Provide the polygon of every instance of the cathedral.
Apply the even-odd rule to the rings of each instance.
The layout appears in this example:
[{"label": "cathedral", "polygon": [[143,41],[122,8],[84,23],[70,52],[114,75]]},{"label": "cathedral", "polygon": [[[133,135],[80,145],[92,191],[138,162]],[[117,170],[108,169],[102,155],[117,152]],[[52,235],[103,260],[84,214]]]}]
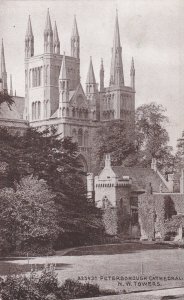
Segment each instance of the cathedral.
[{"label": "cathedral", "polygon": [[[90,57],[89,67],[86,79],[85,89],[83,89],[80,80],[80,37],[75,16],[73,26],[71,37],[71,50],[70,55],[60,50],[60,42],[56,22],[53,27],[48,9],[43,36],[43,53],[38,55],[34,53],[34,33],[32,29],[31,18],[29,16],[25,40],[25,101],[21,119],[28,124],[41,130],[46,127],[54,126],[63,137],[69,136],[78,143],[79,149],[79,159],[85,171],[91,171],[91,156],[90,151],[95,130],[99,127],[102,122],[107,122],[111,120],[123,120],[128,128],[134,124],[135,102],[135,76],[134,61],[132,60],[130,71],[130,86],[125,86],[122,57],[122,49],[121,45],[118,18],[116,13],[114,36],[112,51],[110,74],[108,87],[104,87],[104,71],[103,60],[101,60],[100,71],[100,84],[96,82],[92,59]],[[1,73],[2,85],[7,85],[6,78],[1,68]]]},{"label": "cathedral", "polygon": [[90,58],[88,74],[87,74],[85,90],[83,88],[80,81],[80,37],[75,16],[71,37],[71,53],[68,55],[61,51],[59,37],[56,22],[53,29],[48,9],[43,37],[44,43],[44,53],[40,55],[34,55],[34,34],[32,30],[31,20],[29,16],[27,31],[25,39],[25,100],[24,119],[28,120],[30,125],[39,128],[46,126],[54,125],[63,136],[71,136],[74,141],[78,142],[80,154],[79,157],[86,171],[90,171],[90,147],[93,141],[93,135],[95,130],[101,122],[117,119],[124,120],[128,125],[134,123],[135,101],[135,72],[133,58],[130,72],[131,86],[125,86],[122,59],[122,49],[120,39],[118,16],[116,14],[114,37],[112,52],[109,86],[104,87],[104,70],[103,61],[101,61],[100,72],[100,84],[98,85],[96,81],[93,67],[92,58]]}]

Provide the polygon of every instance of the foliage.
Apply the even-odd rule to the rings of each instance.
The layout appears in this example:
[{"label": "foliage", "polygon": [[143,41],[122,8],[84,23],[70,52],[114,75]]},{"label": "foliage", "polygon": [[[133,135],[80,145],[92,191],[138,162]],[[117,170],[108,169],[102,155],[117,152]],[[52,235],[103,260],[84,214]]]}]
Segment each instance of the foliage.
[{"label": "foliage", "polygon": [[135,152],[133,133],[133,128],[131,128],[131,127],[127,129],[124,122],[116,120],[111,120],[113,121],[102,123],[100,127],[97,131],[95,135],[94,140],[92,151],[93,155],[93,160],[97,161],[97,164],[102,162],[103,159],[105,154],[110,153],[111,155],[112,164],[115,165],[121,165],[124,159],[128,157],[130,154]]},{"label": "foliage", "polygon": [[[58,227],[56,219],[56,211],[53,199],[54,197],[53,193],[49,190],[47,185],[44,180],[39,180],[29,175],[28,177],[22,178],[19,184],[17,182],[15,189],[9,188],[5,188],[0,191],[0,236],[2,240],[6,242],[3,248],[4,252],[10,252],[10,251],[27,253],[28,251],[34,254],[40,254],[44,252],[43,250],[46,246],[47,252],[49,248],[52,249],[51,245],[58,235]],[[37,247],[37,253],[33,253]]]},{"label": "foliage", "polygon": [[70,233],[75,233],[81,236],[83,240],[88,239],[88,237],[97,235],[104,230],[101,220],[101,212],[93,204],[88,202],[86,198],[86,188],[84,184],[84,174],[78,161],[77,154],[77,144],[72,142],[70,137],[62,139],[53,127],[40,132],[30,127],[23,136],[17,135],[12,136],[6,128],[0,128],[0,162],[5,165],[5,170],[0,173],[0,177],[6,186],[16,189],[16,182],[20,182],[22,178],[31,174],[36,178],[45,180],[49,188],[52,192],[54,196],[54,205],[57,211],[56,219],[58,220],[59,230],[59,236],[55,244],[61,244],[63,240],[63,234]]},{"label": "foliage", "polygon": [[93,160],[97,161],[97,165],[101,164],[105,154],[110,153],[112,158],[112,165],[136,166],[150,167],[152,158],[157,158],[158,167],[165,173],[171,173],[173,170],[174,157],[172,153],[172,147],[168,145],[169,137],[166,127],[168,123],[168,119],[165,114],[166,110],[163,106],[156,103],[151,103],[149,104],[144,104],[137,108],[135,115],[135,128],[133,126],[125,127],[127,126],[123,121],[113,120],[109,122],[104,122],[97,131],[94,140],[92,152],[93,154]]},{"label": "foliage", "polygon": [[14,102],[13,97],[12,99],[12,95],[11,97],[6,91],[0,91],[0,106],[2,103],[6,103],[10,109],[11,107]]},{"label": "foliage", "polygon": [[107,295],[116,294],[111,291],[101,291],[97,285],[93,285],[88,283],[81,283],[78,281],[68,279],[61,285],[60,285],[56,274],[52,265],[45,268],[40,275],[36,274],[35,272],[31,272],[31,274],[26,276],[18,275],[20,276],[11,276],[4,278],[0,278],[0,293],[2,300],[9,300],[14,299],[19,300],[23,300],[27,299],[32,300],[60,300],[75,299],[83,297],[94,297],[102,295]]},{"label": "foliage", "polygon": [[152,158],[156,158],[158,163],[158,167],[163,168],[167,163],[167,171],[171,170],[173,166],[173,162],[172,147],[168,146],[169,138],[168,132],[165,127],[168,123],[168,119],[165,114],[166,110],[163,106],[153,102],[149,104],[144,104],[137,108],[136,113],[136,146],[138,151],[141,155],[140,161],[143,166],[150,166]]},{"label": "foliage", "polygon": [[139,224],[140,222],[142,236],[144,236],[148,239],[154,239],[160,236],[160,238],[164,240],[171,232],[176,234],[178,229],[184,222],[183,218],[177,215],[176,202],[178,206],[183,206],[183,198],[179,196],[173,196],[161,194],[144,194],[139,196],[139,203],[138,207],[139,213]]}]

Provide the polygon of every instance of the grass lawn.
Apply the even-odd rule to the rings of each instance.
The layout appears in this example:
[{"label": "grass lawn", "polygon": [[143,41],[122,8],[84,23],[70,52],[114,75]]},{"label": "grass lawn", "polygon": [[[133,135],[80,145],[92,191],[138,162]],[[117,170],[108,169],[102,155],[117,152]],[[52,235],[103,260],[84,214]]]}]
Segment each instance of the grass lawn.
[{"label": "grass lawn", "polygon": [[[124,289],[127,292],[151,290],[184,286],[184,249],[173,248],[168,245],[164,245],[144,243],[124,243],[124,244],[83,247],[71,250],[67,253],[62,253],[65,255],[60,255],[60,250],[54,257],[37,257],[30,260],[33,265],[37,264],[37,269],[41,268],[47,262],[56,264],[56,271],[58,274],[58,279],[62,282],[68,278],[78,280],[84,283],[87,282],[99,285],[101,289],[110,289],[121,293]],[[28,271],[27,260],[21,259],[23,260],[9,261],[0,261],[0,274],[4,276],[10,266],[15,264],[15,268],[19,268],[24,272]]]},{"label": "grass lawn", "polygon": [[[135,253],[141,251],[151,250],[166,249],[176,248],[176,246],[168,244],[158,243],[151,243],[153,242],[148,243],[134,242],[130,242],[128,243],[117,244],[105,245],[85,246],[74,249],[64,254],[66,256],[73,256],[94,255],[112,255],[116,254]],[[59,256],[59,251],[57,253]]]}]

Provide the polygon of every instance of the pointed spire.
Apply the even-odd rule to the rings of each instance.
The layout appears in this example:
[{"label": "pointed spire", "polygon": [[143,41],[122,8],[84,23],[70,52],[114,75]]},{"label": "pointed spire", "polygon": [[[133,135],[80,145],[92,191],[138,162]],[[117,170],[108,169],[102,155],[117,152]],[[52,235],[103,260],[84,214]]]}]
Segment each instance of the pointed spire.
[{"label": "pointed spire", "polygon": [[2,40],[1,55],[1,68],[0,77],[2,81],[2,84],[1,85],[3,90],[6,91],[8,90],[7,83],[7,76],[6,67],[5,60],[4,49],[3,38]]},{"label": "pointed spire", "polygon": [[74,15],[74,21],[72,34],[73,38],[75,35],[75,37],[79,37],[78,28],[77,26],[76,15]]},{"label": "pointed spire", "polygon": [[87,76],[86,83],[87,84],[96,84],[96,82],[94,72],[92,61],[92,57],[90,57],[90,63]]},{"label": "pointed spire", "polygon": [[47,14],[45,27],[44,34],[44,53],[53,53],[53,33],[50,17],[49,9],[48,8]]},{"label": "pointed spire", "polygon": [[132,89],[135,90],[135,73],[134,60],[132,56],[131,68],[130,71],[131,85]]},{"label": "pointed spire", "polygon": [[115,24],[114,39],[114,48],[122,47],[121,46],[120,39],[119,28],[118,15],[118,11],[116,8],[116,19]]},{"label": "pointed spire", "polygon": [[103,91],[104,87],[104,72],[103,59],[101,59],[100,74],[100,91]]},{"label": "pointed spire", "polygon": [[115,30],[114,33],[114,39],[112,53],[111,67],[110,78],[110,85],[116,85],[121,86],[119,85],[124,85],[123,62],[122,64],[122,51],[120,39],[119,29],[118,14],[116,10]]},{"label": "pointed spire", "polygon": [[30,15],[29,14],[27,29],[25,39],[25,57],[28,58],[33,56],[34,54],[34,38],[32,28]]},{"label": "pointed spire", "polygon": [[133,76],[135,75],[135,70],[134,63],[134,59],[132,56],[131,66],[130,75]]},{"label": "pointed spire", "polygon": [[58,30],[57,29],[56,20],[54,26],[53,38],[54,42],[59,42]]},{"label": "pointed spire", "polygon": [[12,81],[12,75],[10,75],[10,96],[13,96],[13,92]]},{"label": "pointed spire", "polygon": [[51,19],[50,18],[49,8],[48,7],[47,14],[45,27],[45,31],[52,31]]},{"label": "pointed spire", "polygon": [[28,23],[26,34],[26,38],[27,37],[29,36],[30,38],[30,36],[33,37],[33,33],[32,28],[30,15],[29,14]]},{"label": "pointed spire", "polygon": [[68,76],[66,66],[66,62],[65,53],[64,51],[62,62],[60,73],[59,79],[62,80],[67,80],[68,78]]},{"label": "pointed spire", "polygon": [[56,54],[60,54],[60,43],[58,33],[56,22],[55,20],[55,22],[53,36],[53,52]]},{"label": "pointed spire", "polygon": [[79,59],[80,53],[80,39],[77,26],[76,17],[75,15],[74,17],[74,21],[72,33],[71,40],[71,56],[76,58]]},{"label": "pointed spire", "polygon": [[1,75],[4,73],[6,73],[5,56],[4,53],[4,49],[3,38],[2,40],[1,55]]}]

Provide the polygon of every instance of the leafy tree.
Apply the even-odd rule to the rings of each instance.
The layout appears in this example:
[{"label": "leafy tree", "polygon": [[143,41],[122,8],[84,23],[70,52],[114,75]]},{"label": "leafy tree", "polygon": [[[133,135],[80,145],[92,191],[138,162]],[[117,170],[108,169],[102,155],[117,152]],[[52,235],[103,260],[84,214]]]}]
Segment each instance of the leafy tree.
[{"label": "leafy tree", "polygon": [[89,239],[90,236],[98,236],[103,227],[100,220],[101,216],[100,211],[91,203],[86,200],[86,188],[84,182],[84,174],[78,162],[77,155],[77,144],[72,142],[70,138],[61,139],[54,128],[44,130],[43,132],[39,132],[33,128],[29,128],[24,136],[15,135],[13,136],[5,129],[0,129],[0,162],[6,163],[6,170],[3,174],[4,181],[6,185],[11,187],[16,188],[15,182],[20,182],[22,177],[32,174],[40,179],[44,179],[55,196],[54,199],[57,210],[57,218],[59,223],[60,233],[60,240],[63,240],[63,234],[68,235],[71,233],[83,239]]},{"label": "leafy tree", "polygon": [[166,163],[168,171],[172,168],[173,162],[172,147],[168,146],[169,138],[168,132],[165,127],[169,123],[167,116],[165,115],[166,109],[161,105],[152,102],[152,103],[148,104],[144,104],[137,108],[136,113],[136,144],[137,150],[140,155],[140,163],[144,166],[150,166],[152,158],[156,158],[158,162],[158,166],[162,169]]},{"label": "leafy tree", "polygon": [[12,95],[11,97],[6,91],[0,91],[0,106],[2,103],[6,103],[10,109],[11,107],[14,102],[13,97],[12,99]]},{"label": "leafy tree", "polygon": [[52,245],[58,234],[58,225],[56,219],[56,211],[53,199],[54,199],[54,194],[49,189],[45,181],[40,179],[40,180],[31,176],[22,178],[19,184],[16,184],[15,189],[9,188],[5,188],[0,191],[0,233],[1,239],[5,241],[9,248],[3,250],[21,252],[27,253],[29,251],[36,254],[43,253],[45,248],[47,253],[52,250]]},{"label": "leafy tree", "polygon": [[93,155],[93,159],[97,165],[101,163],[103,159],[105,154],[110,153],[113,165],[121,165],[124,160],[132,153],[135,153],[135,149],[133,129],[132,127],[126,129],[125,122],[117,120],[113,120],[109,122],[104,122],[97,131],[95,135],[94,140],[92,151]]}]

